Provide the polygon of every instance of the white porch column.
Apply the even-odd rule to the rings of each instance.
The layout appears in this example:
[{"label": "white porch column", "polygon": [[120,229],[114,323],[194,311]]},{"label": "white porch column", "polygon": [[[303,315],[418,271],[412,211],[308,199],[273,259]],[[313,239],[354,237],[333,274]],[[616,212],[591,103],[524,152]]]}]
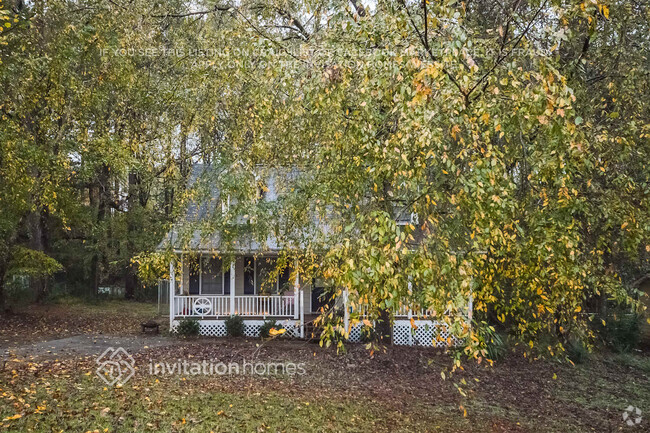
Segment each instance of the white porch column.
[{"label": "white porch column", "polygon": [[235,271],[236,257],[231,261],[230,268],[230,315],[235,315],[235,282],[236,280],[235,275]]},{"label": "white porch column", "polygon": [[413,346],[414,340],[413,341],[414,328],[410,325],[412,318],[412,312],[409,305],[408,309],[407,310],[407,317],[409,321],[409,338],[408,343],[409,341],[409,346]]},{"label": "white porch column", "polygon": [[296,259],[295,263],[296,275],[295,286],[299,286],[299,297],[300,319],[300,337],[305,339],[305,323],[304,312],[305,308],[304,303],[304,292],[300,284],[299,280],[298,263]]},{"label": "white porch column", "polygon": [[300,289],[298,270],[298,263],[297,259],[295,260],[294,261],[294,269],[296,272],[296,274],[293,287],[294,297],[294,320],[298,320],[299,318],[299,287]]},{"label": "white porch column", "polygon": [[171,332],[174,319],[174,308],[175,300],[174,300],[176,280],[175,277],[175,258],[170,261],[169,282],[169,302],[170,306],[169,317],[169,328]]},{"label": "white porch column", "polygon": [[304,307],[304,292],[301,288],[299,292],[300,315],[300,332],[301,338],[305,338],[305,328]]},{"label": "white porch column", "polygon": [[344,326],[346,335],[350,334],[349,333],[349,328],[350,316],[348,300],[349,294],[349,290],[346,286],[343,293],[344,307]]}]

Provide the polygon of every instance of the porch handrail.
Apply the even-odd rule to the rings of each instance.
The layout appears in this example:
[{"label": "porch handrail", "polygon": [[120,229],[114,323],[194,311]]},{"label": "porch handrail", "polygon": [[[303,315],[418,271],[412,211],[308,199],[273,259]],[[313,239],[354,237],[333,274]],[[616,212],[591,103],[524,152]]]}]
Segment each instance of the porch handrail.
[{"label": "porch handrail", "polygon": [[235,310],[234,314],[245,316],[263,316],[294,317],[295,308],[294,301],[295,297],[293,295],[245,295],[235,296]]},{"label": "porch handrail", "polygon": [[294,301],[295,297],[291,295],[240,295],[234,296],[234,311],[231,313],[230,301],[231,297],[227,295],[174,295],[174,317],[216,318],[229,316],[233,314],[243,316],[252,316],[294,317],[295,309]]}]

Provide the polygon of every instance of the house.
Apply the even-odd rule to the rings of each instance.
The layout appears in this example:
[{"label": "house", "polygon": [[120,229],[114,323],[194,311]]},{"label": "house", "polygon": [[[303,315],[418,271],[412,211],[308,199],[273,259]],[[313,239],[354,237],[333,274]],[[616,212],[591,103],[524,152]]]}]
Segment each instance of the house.
[{"label": "house", "polygon": [[[185,318],[199,319],[201,335],[226,336],[225,318],[239,314],[244,320],[244,333],[248,336],[257,336],[265,320],[273,319],[287,330],[287,334],[299,338],[306,337],[308,325],[320,314],[325,304],[325,281],[317,278],[308,279],[301,276],[283,254],[287,246],[281,245],[276,236],[266,235],[262,240],[255,237],[253,225],[265,218],[245,207],[241,188],[229,188],[228,171],[205,165],[195,165],[190,176],[190,187],[202,192],[188,201],[185,218],[179,221],[159,245],[160,250],[172,250],[174,257],[169,266],[170,330]],[[406,307],[394,312],[392,343],[447,346],[447,340],[455,339],[446,328],[423,312],[415,312]],[[282,170],[259,167],[248,181],[257,187],[257,200],[266,211],[281,213],[283,189],[291,189],[294,182],[299,182],[300,172],[296,169]],[[342,310],[349,341],[360,342],[362,323],[352,323],[345,290],[342,298],[329,303]],[[292,245],[300,247],[300,236],[315,236],[327,232],[327,222],[317,218],[307,212],[306,217],[311,221],[312,233],[304,233],[305,225],[301,225]],[[201,224],[211,219],[219,221],[221,230],[213,230],[211,225]],[[408,215],[409,221],[417,216]],[[471,308],[467,316],[471,320]]]}]

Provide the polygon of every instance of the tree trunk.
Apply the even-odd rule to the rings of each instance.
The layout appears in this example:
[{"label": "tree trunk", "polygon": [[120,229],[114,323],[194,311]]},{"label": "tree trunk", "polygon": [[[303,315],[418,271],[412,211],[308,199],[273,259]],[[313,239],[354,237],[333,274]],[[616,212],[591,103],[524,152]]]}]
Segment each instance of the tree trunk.
[{"label": "tree trunk", "polygon": [[91,275],[93,294],[98,296],[99,290],[99,286],[101,282],[101,265],[103,261],[100,238],[107,211],[110,198],[109,179],[109,167],[104,163],[99,170],[97,180],[97,185],[91,188],[90,197],[91,195],[91,205],[96,206],[96,226],[99,230],[99,234],[95,238],[93,255],[91,261]]},{"label": "tree trunk", "polygon": [[6,306],[5,293],[5,285],[7,268],[9,257],[7,245],[3,245],[0,250],[0,314],[4,314]]},{"label": "tree trunk", "polygon": [[[28,217],[28,223],[30,235],[30,240],[29,245],[31,249],[41,252],[45,250],[44,240],[43,219],[42,211],[40,208],[35,211],[31,212]],[[33,294],[33,298],[35,302],[41,302],[45,296],[47,288],[47,281],[46,277],[41,277],[35,276],[30,279],[30,284]]]},{"label": "tree trunk", "polygon": [[138,283],[135,266],[130,261],[135,252],[134,235],[137,228],[135,221],[138,217],[136,209],[140,202],[137,198],[140,196],[139,186],[139,175],[135,172],[129,172],[129,178],[127,201],[128,210],[127,219],[127,262],[125,270],[125,299],[134,299],[135,293]]}]

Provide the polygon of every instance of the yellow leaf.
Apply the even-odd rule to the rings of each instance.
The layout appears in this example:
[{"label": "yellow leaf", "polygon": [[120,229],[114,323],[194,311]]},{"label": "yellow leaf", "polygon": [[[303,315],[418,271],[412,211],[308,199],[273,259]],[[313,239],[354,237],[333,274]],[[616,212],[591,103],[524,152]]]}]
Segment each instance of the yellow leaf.
[{"label": "yellow leaf", "polygon": [[269,331],[269,334],[273,336],[280,335],[284,334],[286,331],[285,329],[281,329],[277,330],[275,328],[271,328]]}]

